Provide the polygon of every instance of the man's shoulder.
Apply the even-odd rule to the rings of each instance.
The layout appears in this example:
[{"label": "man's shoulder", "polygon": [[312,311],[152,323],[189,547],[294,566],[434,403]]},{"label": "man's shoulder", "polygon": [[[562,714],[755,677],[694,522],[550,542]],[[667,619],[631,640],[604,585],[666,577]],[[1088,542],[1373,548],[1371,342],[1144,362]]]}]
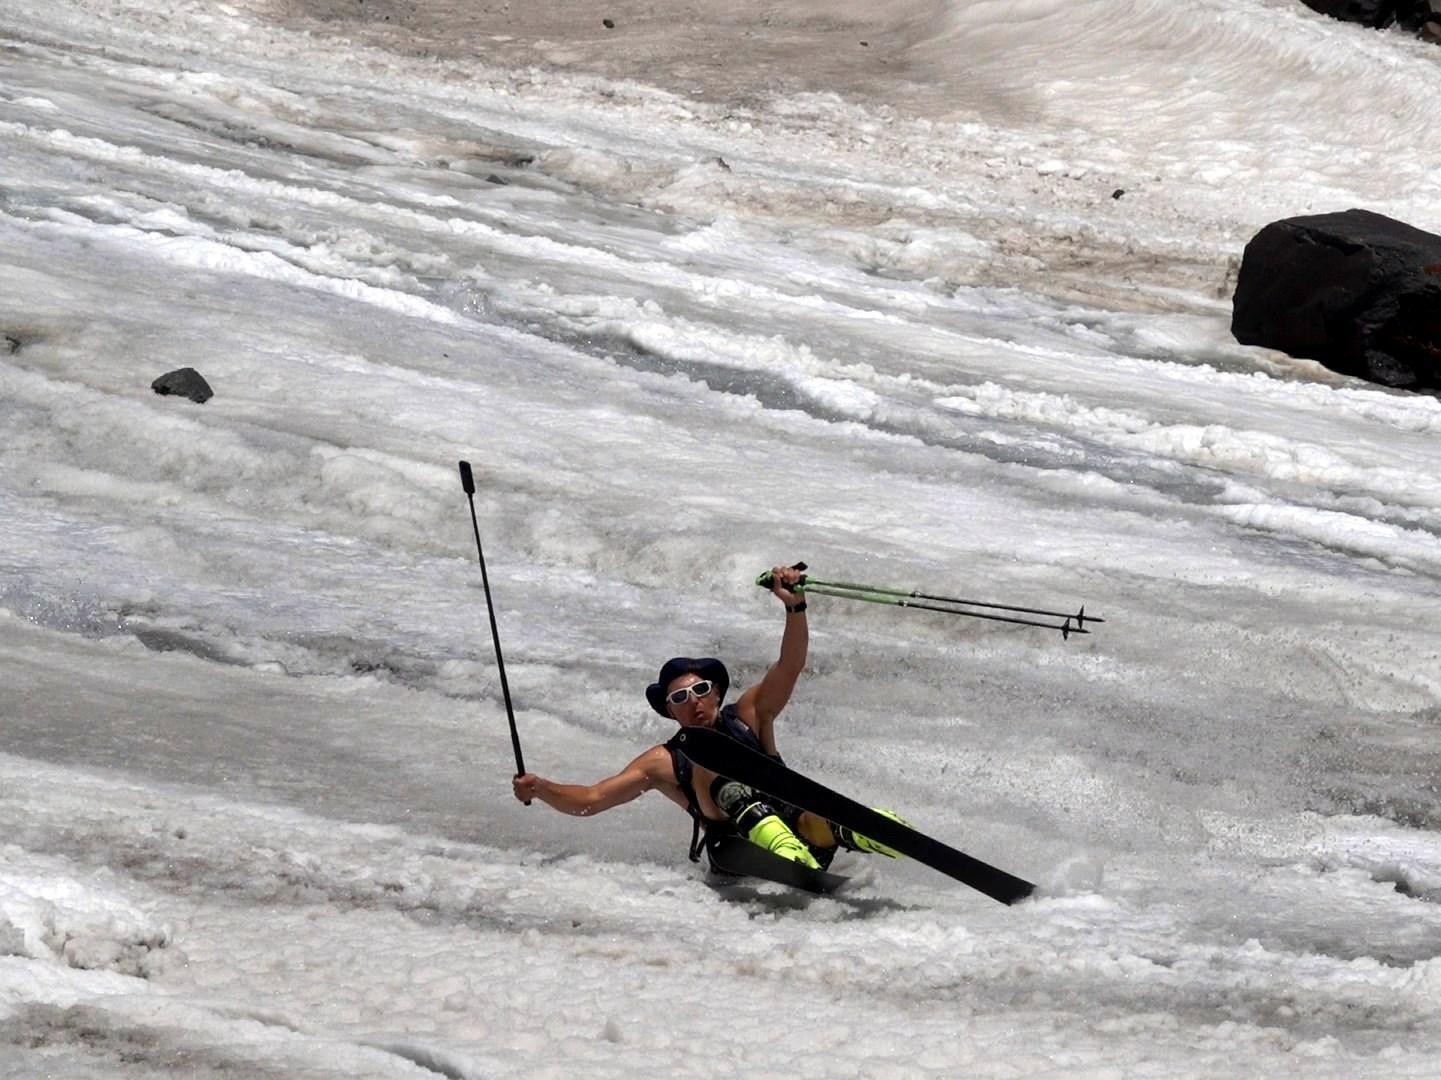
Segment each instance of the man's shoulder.
[{"label": "man's shoulder", "polygon": [[636,759],[635,763],[645,770],[647,774],[654,776],[658,771],[662,778],[673,779],[674,769],[671,749],[669,743],[662,743],[654,746],[645,751]]},{"label": "man's shoulder", "polygon": [[760,735],[761,722],[754,706],[754,700],[743,695],[741,699],[734,703],[725,707],[723,719],[728,716],[729,722],[722,727],[728,733],[745,741],[749,738],[758,739]]},{"label": "man's shoulder", "polygon": [[759,687],[753,686],[747,690],[733,703],[724,707],[738,720],[746,726],[754,730],[758,727],[759,721],[756,705]]}]

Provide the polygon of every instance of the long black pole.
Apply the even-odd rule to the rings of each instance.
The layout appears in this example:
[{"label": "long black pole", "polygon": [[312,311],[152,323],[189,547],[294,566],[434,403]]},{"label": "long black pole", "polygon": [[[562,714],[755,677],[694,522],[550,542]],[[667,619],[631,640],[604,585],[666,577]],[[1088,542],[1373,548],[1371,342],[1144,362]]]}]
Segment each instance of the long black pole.
[{"label": "long black pole", "polygon": [[510,730],[518,776],[526,772],[506,676],[497,623],[486,570],[474,501],[475,487],[470,463],[462,460],[459,465],[462,484],[468,500],[492,634],[500,679]]}]

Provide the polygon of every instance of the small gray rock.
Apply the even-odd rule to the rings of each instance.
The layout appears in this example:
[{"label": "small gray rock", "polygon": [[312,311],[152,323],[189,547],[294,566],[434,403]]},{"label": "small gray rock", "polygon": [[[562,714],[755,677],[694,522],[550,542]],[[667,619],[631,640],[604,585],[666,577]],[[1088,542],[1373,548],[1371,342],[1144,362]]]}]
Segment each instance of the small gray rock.
[{"label": "small gray rock", "polygon": [[180,395],[202,404],[213,396],[213,391],[204,378],[194,368],[187,367],[171,371],[155,379],[150,386],[159,395]]}]

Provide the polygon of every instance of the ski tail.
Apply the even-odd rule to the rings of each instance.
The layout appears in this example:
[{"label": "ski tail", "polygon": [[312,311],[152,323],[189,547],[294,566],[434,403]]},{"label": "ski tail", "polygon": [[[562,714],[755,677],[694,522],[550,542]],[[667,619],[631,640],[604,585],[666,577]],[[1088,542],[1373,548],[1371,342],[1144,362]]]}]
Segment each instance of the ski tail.
[{"label": "ski tail", "polygon": [[727,836],[707,846],[712,867],[722,873],[767,880],[820,895],[828,895],[843,887],[850,880],[843,876],[812,868],[776,855],[739,836]]}]

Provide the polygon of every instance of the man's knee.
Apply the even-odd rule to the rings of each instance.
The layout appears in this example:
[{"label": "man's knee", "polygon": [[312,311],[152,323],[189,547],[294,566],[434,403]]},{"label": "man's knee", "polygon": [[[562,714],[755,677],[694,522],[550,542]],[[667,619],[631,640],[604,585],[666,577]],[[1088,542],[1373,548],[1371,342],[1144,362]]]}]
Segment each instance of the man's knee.
[{"label": "man's knee", "polygon": [[722,777],[716,777],[710,788],[710,793],[717,807],[744,834],[766,817],[777,813],[775,808],[759,793],[747,785]]},{"label": "man's knee", "polygon": [[837,838],[829,821],[809,811],[801,811],[794,830],[814,848],[828,848],[837,846]]}]

